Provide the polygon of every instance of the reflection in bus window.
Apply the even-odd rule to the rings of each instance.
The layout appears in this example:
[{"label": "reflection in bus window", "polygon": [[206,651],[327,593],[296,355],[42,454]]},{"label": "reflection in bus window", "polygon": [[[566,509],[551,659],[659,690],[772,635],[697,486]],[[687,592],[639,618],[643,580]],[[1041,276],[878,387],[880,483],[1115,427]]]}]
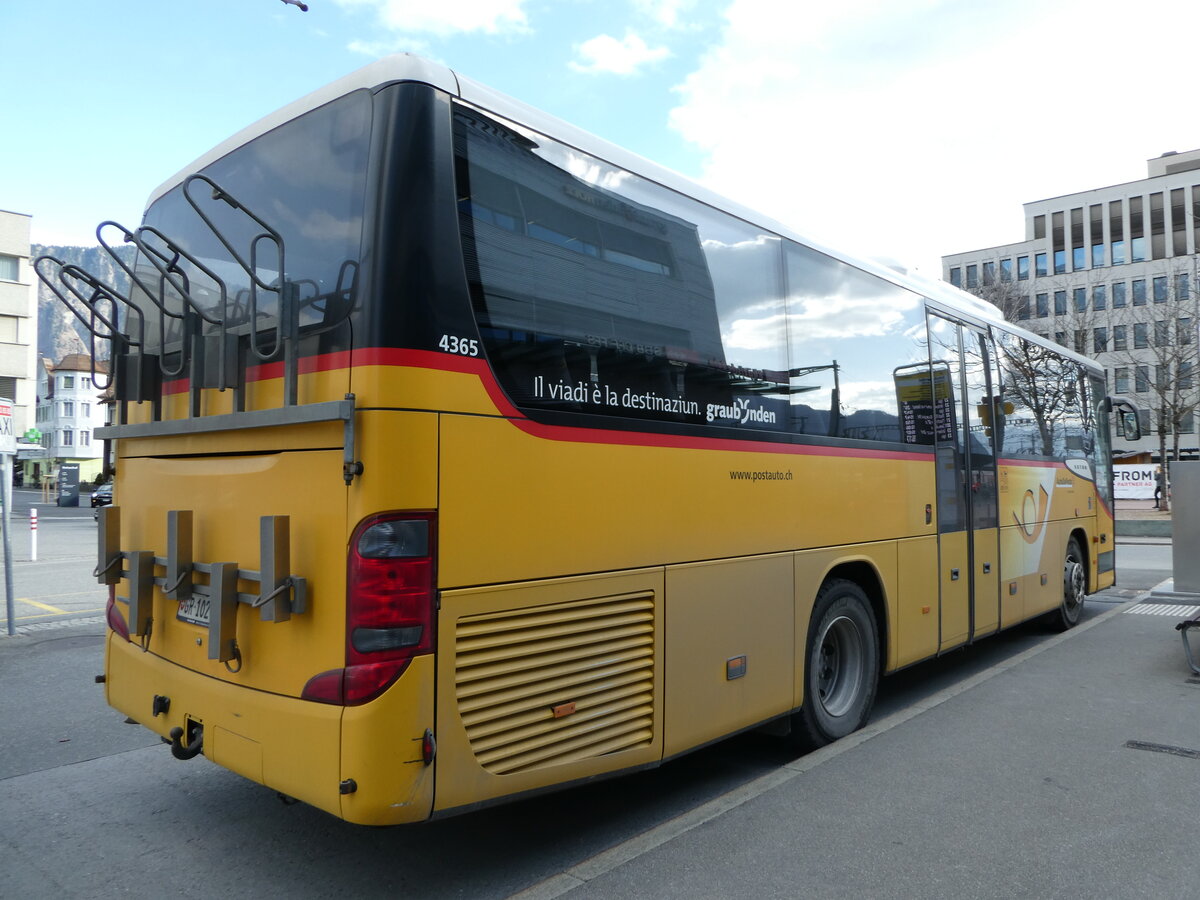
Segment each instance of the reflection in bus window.
[{"label": "reflection in bus window", "polygon": [[787,334],[790,353],[793,430],[803,434],[836,436],[865,440],[919,442],[903,437],[898,396],[904,386],[915,387],[910,375],[899,380],[895,371],[900,367],[927,365],[923,305],[916,295],[806,247],[788,243],[786,253],[788,292]]},{"label": "reflection in bus window", "polygon": [[895,368],[925,361],[922,298],[866,272],[774,235],[531,132],[462,107],[455,118],[460,223],[468,272],[485,346],[499,379],[515,402],[527,408],[870,441],[903,442]]}]

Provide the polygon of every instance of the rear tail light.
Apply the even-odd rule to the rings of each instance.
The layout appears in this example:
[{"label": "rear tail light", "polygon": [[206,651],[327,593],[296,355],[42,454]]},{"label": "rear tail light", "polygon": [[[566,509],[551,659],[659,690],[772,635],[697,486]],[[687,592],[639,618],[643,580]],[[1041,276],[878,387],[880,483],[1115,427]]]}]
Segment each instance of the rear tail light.
[{"label": "rear tail light", "polygon": [[346,642],[346,667],[314,675],[301,694],[306,699],[340,705],[360,705],[378,696],[400,676],[414,656],[433,652],[436,600],[434,586],[435,540],[434,513],[393,513],[370,518],[361,523],[351,539],[348,558]]}]

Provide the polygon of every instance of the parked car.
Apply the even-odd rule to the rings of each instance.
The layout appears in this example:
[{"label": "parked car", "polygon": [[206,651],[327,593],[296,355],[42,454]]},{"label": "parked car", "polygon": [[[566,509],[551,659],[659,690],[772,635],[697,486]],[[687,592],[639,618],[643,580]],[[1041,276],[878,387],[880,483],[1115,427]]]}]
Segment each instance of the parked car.
[{"label": "parked car", "polygon": [[112,483],[108,482],[95,488],[91,495],[91,507],[96,507],[109,505],[112,503],[113,491]]}]

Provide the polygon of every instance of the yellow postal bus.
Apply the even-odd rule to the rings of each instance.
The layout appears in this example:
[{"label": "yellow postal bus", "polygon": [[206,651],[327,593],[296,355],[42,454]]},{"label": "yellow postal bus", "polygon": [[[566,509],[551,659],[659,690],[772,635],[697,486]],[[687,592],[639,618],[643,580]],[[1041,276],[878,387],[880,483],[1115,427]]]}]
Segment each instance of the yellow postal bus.
[{"label": "yellow postal bus", "polygon": [[841,255],[636,157],[436,65],[400,55],[379,61],[251,126],[162,185],[137,229],[106,222],[98,233],[129,278],[119,287],[50,260],[38,268],[98,336],[113,339],[117,506],[102,511],[97,577],[111,588],[105,688],[111,705],[169,740],[176,756],[207,759],[354,823],[406,823],[652,765],[747,728],[782,723],[808,748],[844,737],[868,720],[879,677],[1039,616],[1069,628],[1088,593],[1113,583],[1113,527],[1103,371],[1090,361],[1003,322],[991,307],[960,292]]}]

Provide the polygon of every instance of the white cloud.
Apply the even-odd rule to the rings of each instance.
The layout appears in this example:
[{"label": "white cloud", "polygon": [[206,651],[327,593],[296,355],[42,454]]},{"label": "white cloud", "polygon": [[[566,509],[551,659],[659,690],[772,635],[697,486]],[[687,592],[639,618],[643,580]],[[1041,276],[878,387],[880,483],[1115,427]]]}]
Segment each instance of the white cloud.
[{"label": "white cloud", "polygon": [[624,38],[620,40],[605,34],[589,39],[578,46],[577,50],[580,61],[573,61],[569,64],[573,70],[588,73],[609,73],[629,76],[642,67],[671,56],[670,50],[663,46],[651,47],[635,32],[627,31]]},{"label": "white cloud", "polygon": [[339,6],[372,8],[376,10],[380,23],[390,30],[410,34],[428,34],[444,37],[459,33],[480,32],[488,34],[523,32],[527,27],[524,5],[527,0],[452,0],[448,2],[430,2],[426,0],[334,0]]},{"label": "white cloud", "polygon": [[638,11],[658,24],[668,28],[673,28],[683,24],[682,20],[683,14],[692,9],[695,4],[695,0],[634,0],[634,4]]},{"label": "white cloud", "polygon": [[[671,114],[671,126],[706,153],[702,180],[713,188],[835,246],[869,255],[887,254],[940,278],[939,256],[1023,239],[1022,202],[1144,177],[1143,161],[1164,151],[1196,147],[1194,123],[1173,86],[1191,83],[1191,58],[1170,52],[1160,24],[1170,20],[1174,32],[1197,30],[1200,8],[1189,0],[1145,0],[1137,17],[1108,15],[1086,0],[843,0],[840,4],[781,4],[773,0],[732,0],[720,39],[678,89],[680,102]],[[1140,72],[1164,89],[1150,89]]]}]

